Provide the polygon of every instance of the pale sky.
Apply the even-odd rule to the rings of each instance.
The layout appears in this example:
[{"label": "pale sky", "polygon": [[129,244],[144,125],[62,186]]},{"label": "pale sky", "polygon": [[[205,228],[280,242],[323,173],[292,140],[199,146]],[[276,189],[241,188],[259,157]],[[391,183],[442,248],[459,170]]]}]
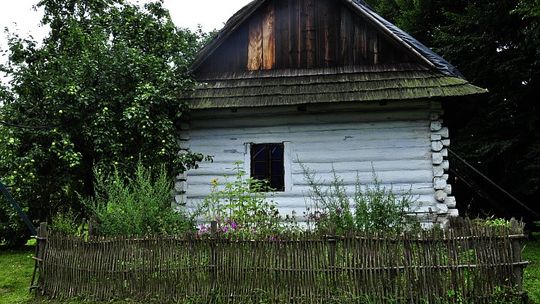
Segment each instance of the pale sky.
[{"label": "pale sky", "polygon": [[[195,29],[199,23],[205,31],[210,31],[214,29],[220,29],[230,16],[252,0],[165,0],[164,5],[170,12],[174,22],[177,26]],[[9,26],[10,31],[14,31],[25,35],[29,34],[39,41],[46,35],[48,29],[40,26],[40,20],[42,15],[42,11],[36,11],[32,8],[39,0],[0,0],[0,48],[4,49],[6,46],[6,36],[4,33],[4,28]],[[134,3],[140,3],[150,2],[150,0],[129,0]]]},{"label": "pale sky", "polygon": [[[174,23],[180,27],[186,27],[195,30],[200,23],[204,31],[210,31],[214,29],[220,29],[223,25],[233,14],[252,0],[164,0],[164,6],[169,10]],[[42,11],[32,9],[39,0],[0,0],[0,49],[5,49],[7,46],[7,38],[3,28],[8,27],[11,32],[16,32],[23,36],[32,35],[39,43],[47,33],[48,29],[40,26],[40,20],[42,16]],[[132,2],[140,4],[150,2],[150,0],[128,0]],[[5,62],[6,58],[2,56],[0,61]],[[2,74],[0,76],[0,81],[5,81]]]}]

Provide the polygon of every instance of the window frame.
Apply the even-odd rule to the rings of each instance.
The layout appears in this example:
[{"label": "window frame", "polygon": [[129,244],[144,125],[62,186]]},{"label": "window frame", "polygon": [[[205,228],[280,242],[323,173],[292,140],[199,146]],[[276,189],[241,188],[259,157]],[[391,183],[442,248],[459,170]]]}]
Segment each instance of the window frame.
[{"label": "window frame", "polygon": [[290,192],[292,188],[291,161],[291,150],[291,143],[287,141],[258,141],[254,142],[245,142],[244,171],[248,173],[250,178],[252,175],[252,156],[251,154],[253,145],[264,144],[281,144],[283,148],[283,188],[280,190],[274,190],[271,192],[277,192],[281,193],[286,192]]}]

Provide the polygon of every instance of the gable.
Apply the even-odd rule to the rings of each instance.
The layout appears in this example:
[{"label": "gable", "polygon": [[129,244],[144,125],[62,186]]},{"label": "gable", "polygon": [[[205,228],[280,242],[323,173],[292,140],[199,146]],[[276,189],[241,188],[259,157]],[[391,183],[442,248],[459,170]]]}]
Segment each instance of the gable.
[{"label": "gable", "polygon": [[[236,22],[234,29],[230,29],[226,38],[218,37],[219,43],[211,44],[212,49],[203,51],[204,56],[195,63],[196,74],[284,69],[321,68],[403,63],[422,63],[415,53],[377,26],[373,21],[360,14],[344,1],[326,0],[272,0],[270,1],[255,1],[244,9],[252,12],[241,11],[227,23]],[[240,19],[244,15],[248,18]]]}]

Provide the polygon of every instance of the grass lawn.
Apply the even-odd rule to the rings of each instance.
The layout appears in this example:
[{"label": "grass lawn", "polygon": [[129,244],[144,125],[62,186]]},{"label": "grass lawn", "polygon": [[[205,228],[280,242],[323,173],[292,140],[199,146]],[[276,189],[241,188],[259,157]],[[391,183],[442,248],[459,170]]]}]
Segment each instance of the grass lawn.
[{"label": "grass lawn", "polygon": [[523,259],[530,261],[529,266],[525,269],[524,278],[524,288],[528,293],[530,299],[532,303],[540,304],[540,240],[538,237],[537,240],[533,242],[527,242],[523,254]]},{"label": "grass lawn", "polygon": [[4,250],[0,249],[0,304],[17,303],[26,303],[31,297],[29,290],[30,282],[34,266],[34,262],[31,258],[34,253],[35,248],[32,246],[28,246],[24,249],[20,250]]},{"label": "grass lawn", "polygon": [[[31,299],[33,298],[28,290],[34,265],[34,261],[31,258],[34,252],[34,246],[28,246],[24,249],[15,251],[11,250],[2,250],[0,247],[0,304],[36,303]],[[524,288],[528,293],[532,303],[540,304],[540,238],[535,241],[530,241],[526,243],[523,255],[524,260],[530,261],[530,265],[525,269],[524,282]],[[45,303],[56,304],[60,303],[65,304],[90,303],[85,301],[71,300],[73,301],[45,301]],[[118,304],[125,303],[137,303],[133,302],[120,301],[114,303]]]}]

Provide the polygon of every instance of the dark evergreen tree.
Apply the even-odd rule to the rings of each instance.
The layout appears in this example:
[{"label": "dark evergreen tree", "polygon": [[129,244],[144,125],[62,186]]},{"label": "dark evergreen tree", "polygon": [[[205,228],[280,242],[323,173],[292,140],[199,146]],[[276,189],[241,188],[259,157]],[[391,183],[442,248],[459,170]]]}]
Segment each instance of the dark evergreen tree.
[{"label": "dark evergreen tree", "polygon": [[[458,67],[468,80],[489,90],[488,94],[458,101],[452,100],[445,102],[447,121],[451,126],[454,149],[482,171],[535,210],[540,210],[537,201],[540,188],[540,115],[537,102],[540,91],[539,75],[540,47],[540,2],[535,0],[468,1],[464,0],[451,1],[437,0],[371,0],[370,4],[377,10]],[[492,198],[502,200],[502,208],[494,209],[490,201],[484,203],[485,212],[506,215],[529,216],[525,209],[517,207],[511,199],[493,189],[487,190]],[[465,207],[468,202],[460,201],[461,207]]]}]

